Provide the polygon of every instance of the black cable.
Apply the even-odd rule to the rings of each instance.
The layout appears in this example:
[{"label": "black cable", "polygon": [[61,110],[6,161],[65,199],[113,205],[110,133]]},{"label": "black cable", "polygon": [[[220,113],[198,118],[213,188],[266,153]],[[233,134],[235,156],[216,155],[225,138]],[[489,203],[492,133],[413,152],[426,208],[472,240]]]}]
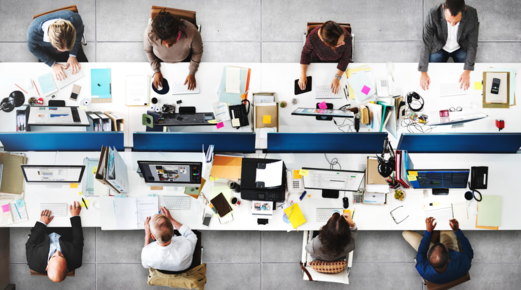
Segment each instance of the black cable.
[{"label": "black cable", "polygon": [[336,165],[338,165],[340,169],[342,169],[341,165],[338,160],[338,158],[334,158],[330,161],[328,158],[326,153],[324,153],[324,155],[327,161],[330,165],[330,169],[334,169],[333,167]]}]

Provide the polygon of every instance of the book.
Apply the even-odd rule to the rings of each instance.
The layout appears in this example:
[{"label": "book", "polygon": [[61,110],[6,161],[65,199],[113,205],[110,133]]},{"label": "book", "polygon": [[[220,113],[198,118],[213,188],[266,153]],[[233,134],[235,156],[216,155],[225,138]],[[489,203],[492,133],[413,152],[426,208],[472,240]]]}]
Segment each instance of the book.
[{"label": "book", "polygon": [[91,69],[91,101],[94,103],[108,103],[112,102],[111,87],[111,68],[103,68],[101,69]]},{"label": "book", "polygon": [[28,220],[28,216],[25,203],[23,199],[18,199],[13,201],[0,201],[1,214],[0,217],[0,226],[6,226],[11,224]]},{"label": "book", "polygon": [[285,209],[284,210],[284,211],[290,222],[293,228],[296,229],[303,224],[307,222],[298,204],[297,203]]},{"label": "book", "polygon": [[157,195],[156,197],[122,198],[113,198],[116,223],[117,229],[143,229],[145,219],[158,213],[159,208]]},{"label": "book", "polygon": [[0,172],[0,196],[10,196],[8,197],[17,196],[22,196],[24,189],[24,176],[21,167],[22,164],[27,164],[27,157],[23,154],[18,154],[0,153],[0,165],[2,165],[2,168]]}]

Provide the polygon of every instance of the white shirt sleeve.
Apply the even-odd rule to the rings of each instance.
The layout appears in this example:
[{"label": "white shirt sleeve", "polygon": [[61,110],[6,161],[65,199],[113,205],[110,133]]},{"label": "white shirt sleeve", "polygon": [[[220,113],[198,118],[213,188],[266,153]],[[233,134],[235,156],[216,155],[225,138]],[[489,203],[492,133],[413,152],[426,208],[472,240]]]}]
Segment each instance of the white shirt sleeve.
[{"label": "white shirt sleeve", "polygon": [[197,237],[189,227],[185,225],[181,225],[183,226],[179,229],[180,234],[190,242],[191,246],[191,251],[190,255],[193,255],[194,250],[197,243]]},{"label": "white shirt sleeve", "polygon": [[150,244],[146,246],[142,249],[141,257],[142,261],[142,266],[146,269],[150,268],[149,261],[148,263],[147,257],[151,256],[147,249],[151,244]]}]

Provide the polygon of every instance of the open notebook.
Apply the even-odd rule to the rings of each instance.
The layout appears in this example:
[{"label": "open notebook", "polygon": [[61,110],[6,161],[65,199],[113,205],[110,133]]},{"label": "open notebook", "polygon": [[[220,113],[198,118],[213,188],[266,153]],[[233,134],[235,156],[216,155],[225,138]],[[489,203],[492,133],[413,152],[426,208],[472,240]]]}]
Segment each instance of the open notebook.
[{"label": "open notebook", "polygon": [[19,200],[9,201],[5,200],[0,202],[1,213],[0,220],[0,226],[6,226],[11,224],[28,220],[28,217],[26,208],[25,203],[23,199],[17,199]]},{"label": "open notebook", "polygon": [[158,196],[154,197],[125,198],[114,198],[114,207],[117,229],[144,229],[144,222],[147,217],[151,217],[158,213],[159,206],[158,203]]}]

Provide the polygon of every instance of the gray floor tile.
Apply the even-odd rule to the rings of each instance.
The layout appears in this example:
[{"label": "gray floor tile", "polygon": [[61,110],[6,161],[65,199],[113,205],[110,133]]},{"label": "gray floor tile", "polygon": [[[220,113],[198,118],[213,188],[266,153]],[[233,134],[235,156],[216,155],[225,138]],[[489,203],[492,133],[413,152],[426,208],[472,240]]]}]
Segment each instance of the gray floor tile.
[{"label": "gray floor tile", "polygon": [[[149,0],[145,1],[135,1],[131,3],[121,0],[97,0],[97,40],[104,41],[136,41],[143,40],[143,33],[149,19],[152,5],[169,7],[197,11],[197,23],[202,25],[202,35],[203,41],[260,41],[260,0],[235,0],[205,1],[204,5],[194,0],[156,1]],[[126,13],[113,13],[113,11],[120,10],[124,5]]]},{"label": "gray floor tile", "polygon": [[208,263],[253,263],[260,262],[260,232],[256,231],[202,231],[202,244],[204,248],[203,258],[203,262]]},{"label": "gray floor tile", "polygon": [[141,264],[97,264],[97,290],[114,289],[138,290],[151,288],[153,287],[147,285],[147,281],[148,269],[143,268]]},{"label": "gray floor tile", "polygon": [[303,236],[302,232],[290,231],[292,232],[285,232],[279,231],[277,232],[261,232],[262,241],[261,239],[262,254],[261,257],[262,262],[290,262],[297,263],[300,261],[302,250],[302,242]]},{"label": "gray floor tile", "polygon": [[144,237],[145,235],[144,230],[114,231],[102,231],[99,227],[96,230],[96,259],[97,263],[141,263],[141,253],[144,243]]},{"label": "gray floor tile", "polygon": [[365,63],[372,62],[370,63],[395,62],[418,62],[420,58],[421,43],[419,41],[405,42],[363,42],[355,40],[355,49],[353,53],[353,58],[356,63]]},{"label": "gray floor tile", "polygon": [[412,289],[416,290],[421,289],[422,283],[419,275],[412,263],[357,263],[355,259],[350,276],[350,285],[345,289],[354,289],[358,290],[373,289],[400,290]]},{"label": "gray floor tile", "polygon": [[519,242],[521,239],[521,231],[465,231],[464,234],[469,240],[473,249],[474,253],[473,263],[521,263],[521,250],[519,246]]},{"label": "gray floor tile", "polygon": [[37,58],[29,51],[26,41],[21,43],[0,43],[0,62],[36,62]]},{"label": "gray floor tile", "polygon": [[[497,0],[495,1],[466,1],[466,4],[474,7],[477,11],[480,24],[479,40],[521,40],[521,35],[519,32],[521,29],[521,23],[519,20],[519,15],[521,12],[521,2],[516,0]],[[425,0],[425,14],[435,4],[443,3],[443,1],[433,0]]]},{"label": "gray floor tile", "polygon": [[243,289],[256,290],[260,289],[261,272],[260,268],[260,264],[207,264],[207,283],[205,289],[212,290],[228,290]]},{"label": "gray floor tile", "polygon": [[315,21],[323,22],[331,20],[350,23],[356,38],[363,40],[420,40],[423,22],[421,12],[422,4],[421,0],[369,1],[348,1],[336,0],[325,3],[324,1],[302,0],[281,1],[277,0],[263,0],[262,37],[263,41],[300,41],[306,29],[306,23]]},{"label": "gray floor tile", "polygon": [[519,62],[519,53],[521,50],[521,43],[500,43],[478,42],[478,49],[476,57],[476,62],[480,62],[482,63],[486,62],[493,63],[506,63],[513,62],[511,63]]},{"label": "gray floor tile", "polygon": [[471,290],[492,289],[512,290],[519,289],[521,284],[521,277],[519,274],[521,271],[521,264],[506,264],[484,263],[473,263],[470,272],[471,280],[454,289],[463,290],[467,289]]},{"label": "gray floor tile", "polygon": [[148,61],[144,50],[142,42],[134,42],[108,43],[98,42],[96,49],[96,58],[97,62],[146,62]]},{"label": "gray floor tile", "polygon": [[11,264],[10,273],[10,277],[11,283],[16,285],[16,289],[24,290],[29,289],[48,290],[46,289],[60,290],[58,289],[66,290],[70,289],[79,290],[96,290],[96,264],[84,264],[79,268],[75,272],[75,277],[67,277],[62,283],[55,283],[51,281],[45,276],[31,276],[29,267],[27,265],[19,264]]},{"label": "gray floor tile", "polygon": [[27,37],[27,29],[31,23],[33,15],[63,7],[76,4],[85,27],[85,35],[88,40],[95,40],[95,0],[85,0],[80,2],[68,0],[38,1],[26,0],[3,0],[0,9],[0,18],[3,24],[0,27],[0,41],[26,41]]},{"label": "gray floor tile", "polygon": [[302,42],[262,42],[262,63],[299,63],[304,43]]},{"label": "gray floor tile", "polygon": [[416,255],[416,251],[403,239],[401,231],[360,231],[357,236],[356,245],[354,252],[354,262],[359,263],[392,262],[411,263],[413,266],[413,260]]},{"label": "gray floor tile", "polygon": [[320,289],[328,290],[339,289],[344,289],[345,285],[343,284],[308,281],[303,281],[303,274],[298,263],[262,263],[262,290],[280,289],[295,290]]},{"label": "gray floor tile", "polygon": [[96,62],[96,49],[97,43],[93,41],[91,41],[85,46],[83,46],[83,49],[86,56],[89,62]]},{"label": "gray floor tile", "polygon": [[203,42],[204,50],[202,60],[204,62],[261,62],[261,51],[260,53],[261,43],[259,42]]}]

